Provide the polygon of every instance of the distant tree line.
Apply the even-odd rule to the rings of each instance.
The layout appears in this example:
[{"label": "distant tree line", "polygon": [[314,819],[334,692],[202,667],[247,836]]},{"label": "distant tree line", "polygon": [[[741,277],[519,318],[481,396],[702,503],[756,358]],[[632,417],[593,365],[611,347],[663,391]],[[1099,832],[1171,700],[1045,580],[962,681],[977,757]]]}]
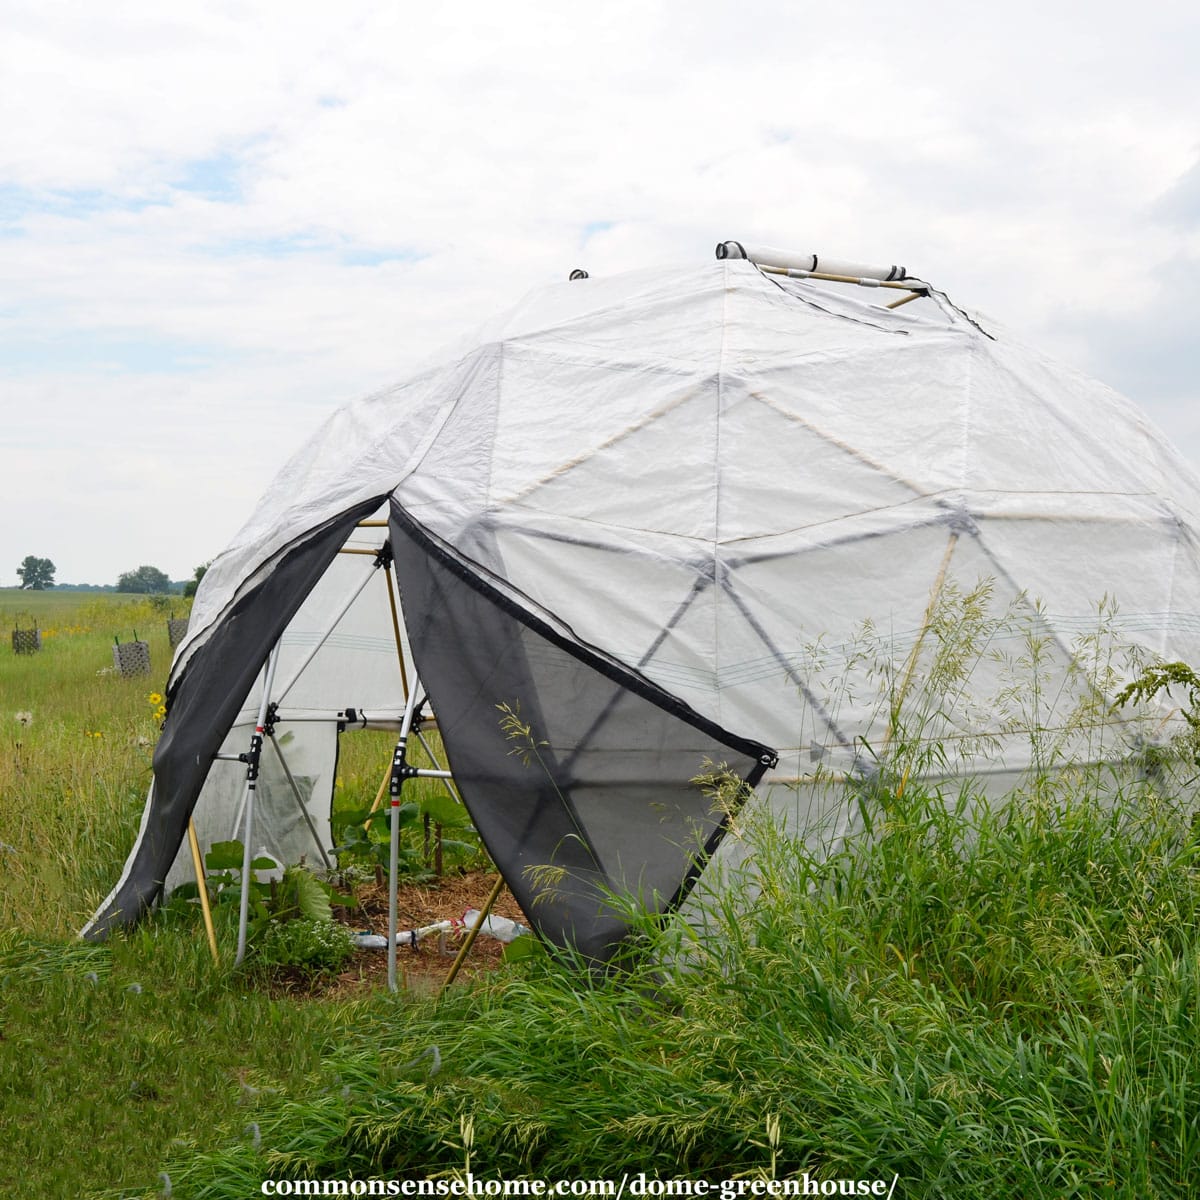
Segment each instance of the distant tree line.
[{"label": "distant tree line", "polygon": [[195,568],[192,579],[184,581],[171,581],[165,572],[151,565],[143,565],[133,570],[121,573],[115,584],[69,583],[55,583],[56,566],[50,559],[29,555],[16,570],[22,588],[37,590],[49,589],[98,592],[115,592],[151,595],[178,594],[189,597],[194,594],[210,563],[206,562]]}]

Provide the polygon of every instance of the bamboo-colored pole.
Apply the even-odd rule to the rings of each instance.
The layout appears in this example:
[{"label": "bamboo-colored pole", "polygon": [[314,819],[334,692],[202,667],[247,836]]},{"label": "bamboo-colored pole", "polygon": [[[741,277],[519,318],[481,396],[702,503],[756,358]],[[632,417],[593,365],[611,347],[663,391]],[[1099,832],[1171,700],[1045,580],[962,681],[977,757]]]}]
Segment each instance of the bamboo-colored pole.
[{"label": "bamboo-colored pole", "polygon": [[881,287],[895,290],[916,291],[918,295],[925,295],[924,291],[914,287],[914,283],[895,280],[884,280],[806,270],[797,268],[779,267],[755,263],[759,270],[765,273],[804,279],[808,278],[871,287]]},{"label": "bamboo-colored pole", "polygon": [[378,790],[376,794],[369,812],[368,819],[363,825],[364,831],[368,828],[370,816],[374,814],[378,809],[382,801],[383,796],[389,787],[391,775],[391,763],[389,762]]},{"label": "bamboo-colored pole", "polygon": [[219,962],[219,953],[211,911],[206,877],[195,827],[193,819],[189,818],[187,832],[195,869],[198,889],[208,940],[214,962]]},{"label": "bamboo-colored pole", "polygon": [[910,294],[887,304],[885,307],[889,309],[895,309],[910,302],[927,296],[926,292],[915,291]]},{"label": "bamboo-colored pole", "polygon": [[385,573],[395,643],[404,695],[407,696],[409,687],[403,649],[395,591],[391,570],[387,569]]},{"label": "bamboo-colored pole", "polygon": [[385,528],[389,525],[387,520],[369,519],[357,522],[357,528]]},{"label": "bamboo-colored pole", "polygon": [[442,986],[438,994],[439,1000],[455,979],[463,963],[502,889],[505,881],[500,874],[482,909],[475,925],[469,930]]},{"label": "bamboo-colored pole", "polygon": [[344,547],[338,550],[338,554],[369,555],[373,557],[378,557],[378,549]]}]

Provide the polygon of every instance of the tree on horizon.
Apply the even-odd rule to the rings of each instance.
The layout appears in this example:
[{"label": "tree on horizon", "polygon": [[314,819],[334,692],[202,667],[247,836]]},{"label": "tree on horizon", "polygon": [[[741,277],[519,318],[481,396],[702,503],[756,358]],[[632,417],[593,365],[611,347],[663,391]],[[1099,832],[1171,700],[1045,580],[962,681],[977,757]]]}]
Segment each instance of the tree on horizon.
[{"label": "tree on horizon", "polygon": [[193,578],[185,583],[182,594],[186,597],[194,596],[199,584],[211,563],[211,559],[195,568]]},{"label": "tree on horizon", "polygon": [[21,586],[34,590],[43,590],[54,586],[55,565],[50,559],[27,555],[15,572],[21,580]]},{"label": "tree on horizon", "polygon": [[166,573],[155,567],[148,565],[142,565],[135,570],[122,573],[117,580],[117,591],[125,593],[146,594],[166,594],[170,589],[170,581]]}]

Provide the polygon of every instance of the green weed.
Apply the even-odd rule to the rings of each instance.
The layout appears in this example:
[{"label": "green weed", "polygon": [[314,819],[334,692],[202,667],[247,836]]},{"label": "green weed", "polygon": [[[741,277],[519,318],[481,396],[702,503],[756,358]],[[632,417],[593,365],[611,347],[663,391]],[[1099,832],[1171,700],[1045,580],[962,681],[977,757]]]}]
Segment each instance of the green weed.
[{"label": "green weed", "polygon": [[328,920],[300,917],[290,920],[272,919],[260,930],[250,946],[248,961],[252,968],[269,973],[282,969],[299,971],[304,976],[331,974],[341,969],[352,957],[354,946],[350,932],[344,925]]}]

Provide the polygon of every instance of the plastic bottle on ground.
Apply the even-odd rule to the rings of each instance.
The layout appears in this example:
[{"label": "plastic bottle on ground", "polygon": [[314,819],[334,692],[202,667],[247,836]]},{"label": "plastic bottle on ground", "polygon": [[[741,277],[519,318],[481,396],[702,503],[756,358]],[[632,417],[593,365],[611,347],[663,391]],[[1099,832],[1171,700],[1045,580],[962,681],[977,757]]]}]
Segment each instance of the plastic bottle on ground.
[{"label": "plastic bottle on ground", "polygon": [[354,944],[360,948],[379,949],[386,949],[388,945],[388,940],[386,936],[371,933],[367,931],[358,931],[353,936]]},{"label": "plastic bottle on ground", "polygon": [[[506,917],[493,914],[487,917],[480,928],[480,932],[491,936],[505,943],[509,943],[528,931],[527,927]],[[463,922],[467,929],[474,928],[479,922],[480,910],[473,908],[464,913]]]}]

